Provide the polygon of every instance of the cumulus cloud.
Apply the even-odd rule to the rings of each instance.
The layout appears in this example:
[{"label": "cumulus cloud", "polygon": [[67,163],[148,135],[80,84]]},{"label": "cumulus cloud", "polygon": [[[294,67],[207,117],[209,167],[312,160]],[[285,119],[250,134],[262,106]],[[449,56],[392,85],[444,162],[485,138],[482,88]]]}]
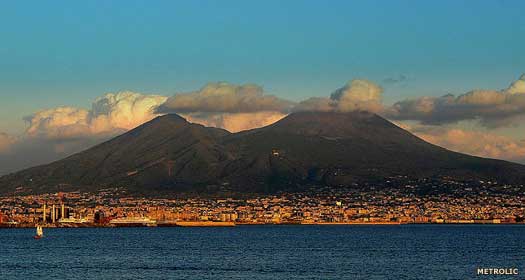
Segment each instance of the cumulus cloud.
[{"label": "cumulus cloud", "polygon": [[242,85],[235,85],[222,82],[220,83],[210,83],[198,91],[177,94],[171,97],[163,104],[157,108],[157,113],[183,113],[204,112],[227,113],[242,113],[268,111],[283,112],[289,111],[293,103],[275,96],[264,94],[263,89],[259,86],[250,84]]},{"label": "cumulus cloud", "polygon": [[226,83],[209,83],[198,91],[177,94],[169,98],[158,95],[147,95],[131,92],[109,93],[95,100],[90,109],[67,107],[61,107],[40,111],[25,118],[29,126],[26,131],[26,137],[41,138],[64,141],[91,138],[103,138],[107,135],[111,136],[128,130],[150,120],[159,114],[170,113],[178,113],[185,117],[188,121],[221,128],[234,132],[268,125],[282,118],[292,111],[338,111],[343,112],[357,110],[366,110],[374,112],[382,111],[381,98],[383,89],[372,82],[365,80],[353,80],[344,86],[333,92],[329,98],[311,98],[298,104],[272,95],[265,94],[262,87],[250,84],[242,85],[237,85]]},{"label": "cumulus cloud", "polygon": [[406,100],[395,103],[388,111],[387,117],[399,120],[418,120],[425,124],[431,124],[436,125],[441,124],[458,122],[464,120],[479,120],[481,124],[487,127],[495,127],[513,124],[518,119],[525,116],[525,74],[520,79],[512,83],[507,89],[499,91],[495,90],[474,90],[458,96],[448,95],[440,97],[422,97],[415,99]]},{"label": "cumulus cloud", "polygon": [[294,109],[296,111],[332,111],[345,112],[361,110],[373,112],[377,113],[383,111],[382,98],[383,88],[371,81],[356,79],[348,83],[331,94],[329,98],[318,97],[310,98],[299,103]]},{"label": "cumulus cloud", "polygon": [[95,100],[89,110],[80,108],[68,107],[61,107],[39,111],[25,118],[28,126],[24,134],[15,139],[4,134],[0,134],[0,174],[56,160],[82,150],[106,140],[118,134],[133,128],[157,116],[153,109],[166,101],[167,97],[155,95],[147,95],[131,92],[120,92],[118,93],[109,93]]},{"label": "cumulus cloud", "polygon": [[191,122],[202,124],[206,126],[223,128],[231,132],[236,132],[251,129],[268,125],[275,122],[284,117],[290,112],[295,104],[293,102],[271,95],[265,94],[262,87],[253,84],[237,85],[222,82],[218,83],[210,83],[199,90],[193,92],[176,94],[168,99],[156,109],[156,113],[177,113],[181,115]]},{"label": "cumulus cloud", "polygon": [[[28,125],[25,134],[15,139],[5,134],[0,134],[0,175],[27,167],[57,160],[90,147],[144,123],[161,114],[157,109],[160,105],[167,104],[168,97],[157,95],[148,95],[131,92],[107,93],[93,102],[90,109],[70,107],[61,107],[39,111],[25,118]],[[192,112],[188,109],[181,115],[191,122],[199,123],[208,126],[219,127],[234,132],[268,125],[286,116],[285,112],[292,103],[273,96],[265,96],[260,87],[250,85],[238,86],[223,84],[209,84],[196,94],[190,94],[182,99],[186,100],[196,97],[195,103],[188,101],[185,108],[193,108],[201,110],[208,109],[212,112]],[[211,110],[216,103],[219,109]],[[239,108],[247,105],[247,109]],[[210,100],[205,97],[212,96]]]},{"label": "cumulus cloud", "polygon": [[131,92],[121,92],[116,94],[110,93],[96,99],[92,106],[92,109],[90,113],[92,130],[96,133],[111,130],[114,128],[128,130],[150,120],[158,115],[153,110],[166,101],[168,97],[157,95],[147,95]]},{"label": "cumulus cloud", "polygon": [[483,157],[503,159],[519,162],[525,162],[525,140],[516,140],[512,138],[484,131],[468,130],[457,128],[440,127],[432,126],[410,125],[396,123],[401,127],[413,133],[426,141],[451,150],[459,152]]},{"label": "cumulus cloud", "polygon": [[[248,117],[247,113],[264,113],[262,114],[254,114],[253,117],[262,117],[271,114],[271,119],[295,111],[333,111],[344,112],[360,110],[379,112],[383,111],[382,98],[383,89],[378,85],[367,80],[355,79],[335,91],[328,97],[315,97],[296,103],[271,95],[266,95],[261,87],[256,85],[235,85],[227,83],[210,83],[198,91],[177,94],[167,99],[167,101],[156,109],[157,113],[202,114],[212,118],[205,120],[211,123],[223,124],[221,120],[217,122],[213,120],[223,119],[238,123],[242,116]],[[266,123],[266,121],[254,121],[253,124]],[[203,120],[193,115],[193,119]],[[229,125],[237,128],[236,124]]]},{"label": "cumulus cloud", "polygon": [[88,124],[89,112],[84,109],[69,107],[59,107],[52,109],[39,111],[32,115],[25,118],[29,125],[26,131],[27,135],[31,137],[41,137],[54,139],[79,137],[90,134]]},{"label": "cumulus cloud", "polygon": [[315,97],[296,103],[271,95],[265,94],[262,88],[256,85],[236,85],[225,83],[211,83],[197,91],[179,94],[169,97],[128,92],[109,93],[95,100],[89,109],[70,107],[61,107],[40,111],[26,118],[28,126],[25,134],[15,138],[0,132],[0,174],[19,169],[56,160],[82,150],[142,124],[161,114],[168,113],[178,113],[191,122],[198,123],[208,126],[224,128],[232,132],[256,128],[272,124],[294,111],[330,111],[343,112],[363,110],[379,113],[391,120],[414,120],[420,123],[416,126],[408,127],[402,126],[428,141],[450,149],[475,155],[521,161],[525,160],[524,142],[490,133],[426,125],[430,124],[437,125],[474,119],[489,127],[505,125],[525,117],[525,75],[504,90],[474,90],[458,96],[448,95],[440,97],[425,97],[397,102],[392,107],[383,107],[382,102],[383,89],[375,83],[362,79],[353,80],[335,91],[328,97]]},{"label": "cumulus cloud", "polygon": [[506,91],[507,93],[512,94],[521,93],[525,93],[525,74],[523,74],[520,78],[520,79],[512,83]]},{"label": "cumulus cloud", "polygon": [[143,95],[138,93],[128,92],[121,92],[116,94],[110,93],[96,99],[92,106],[91,110],[69,107],[61,107],[40,111],[24,119],[30,124],[26,132],[27,136],[32,137],[41,137],[51,139],[73,139],[84,138],[96,135],[107,134],[113,134],[131,129],[155,117],[154,108],[165,102],[166,97],[155,95]]},{"label": "cumulus cloud", "polygon": [[367,80],[354,80],[332,93],[330,99],[337,101],[338,109],[341,111],[365,110],[374,111],[378,111],[378,109],[382,108],[381,101],[381,97],[383,90],[381,87]]}]

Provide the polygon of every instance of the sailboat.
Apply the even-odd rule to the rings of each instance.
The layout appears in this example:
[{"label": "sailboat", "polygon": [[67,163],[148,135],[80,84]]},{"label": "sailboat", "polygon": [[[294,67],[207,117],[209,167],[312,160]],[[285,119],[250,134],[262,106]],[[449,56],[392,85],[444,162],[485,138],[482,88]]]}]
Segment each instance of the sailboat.
[{"label": "sailboat", "polygon": [[33,238],[35,239],[39,239],[43,237],[43,230],[42,226],[38,225],[36,228],[36,234]]}]

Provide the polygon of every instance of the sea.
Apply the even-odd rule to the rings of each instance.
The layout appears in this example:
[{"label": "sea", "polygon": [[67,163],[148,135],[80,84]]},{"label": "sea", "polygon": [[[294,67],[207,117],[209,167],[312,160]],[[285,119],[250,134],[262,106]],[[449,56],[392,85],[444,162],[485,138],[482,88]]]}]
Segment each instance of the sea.
[{"label": "sea", "polygon": [[[520,225],[292,225],[192,228],[173,227],[169,228],[52,228],[44,230],[45,237],[39,240],[33,239],[35,229],[0,229],[0,279],[248,279],[252,280],[261,279],[525,279],[525,226]],[[516,269],[519,275],[478,275],[478,268]]]}]

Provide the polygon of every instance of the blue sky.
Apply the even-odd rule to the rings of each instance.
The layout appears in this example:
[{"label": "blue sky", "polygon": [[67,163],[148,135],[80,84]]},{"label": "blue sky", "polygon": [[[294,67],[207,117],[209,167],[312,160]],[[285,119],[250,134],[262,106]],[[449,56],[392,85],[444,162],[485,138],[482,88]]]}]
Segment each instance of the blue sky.
[{"label": "blue sky", "polygon": [[[293,100],[299,100],[312,96],[326,95],[353,78],[366,78],[382,85],[386,103],[423,95],[459,94],[474,88],[503,89],[525,72],[525,1],[229,1],[3,1],[0,5],[0,131],[16,134],[24,130],[23,117],[40,109],[67,105],[87,108],[94,98],[108,92],[127,90],[168,95],[178,92],[198,89],[208,82],[217,81],[260,84],[270,93]],[[385,83],[385,79],[398,78],[401,74],[409,78],[402,84]]]}]

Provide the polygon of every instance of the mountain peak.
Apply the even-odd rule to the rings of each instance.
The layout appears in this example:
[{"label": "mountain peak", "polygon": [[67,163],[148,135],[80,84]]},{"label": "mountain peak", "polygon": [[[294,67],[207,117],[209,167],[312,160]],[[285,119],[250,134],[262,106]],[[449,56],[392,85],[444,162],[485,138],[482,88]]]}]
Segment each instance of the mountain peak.
[{"label": "mountain peak", "polygon": [[391,123],[376,114],[365,111],[354,111],[350,112],[299,112],[293,113],[272,125],[267,128],[270,129],[292,132],[307,135],[341,136],[356,135],[369,132],[373,130],[388,128],[397,128]]},{"label": "mountain peak", "polygon": [[337,112],[328,112],[320,111],[318,112],[296,112],[289,115],[277,123],[291,124],[320,125],[320,126],[337,124],[340,125],[347,125],[351,123],[357,123],[364,122],[368,123],[371,122],[390,123],[376,114],[366,111]]},{"label": "mountain peak", "polygon": [[164,115],[158,116],[151,121],[154,122],[183,122],[187,123],[187,120],[181,116],[177,114],[166,114]]}]

